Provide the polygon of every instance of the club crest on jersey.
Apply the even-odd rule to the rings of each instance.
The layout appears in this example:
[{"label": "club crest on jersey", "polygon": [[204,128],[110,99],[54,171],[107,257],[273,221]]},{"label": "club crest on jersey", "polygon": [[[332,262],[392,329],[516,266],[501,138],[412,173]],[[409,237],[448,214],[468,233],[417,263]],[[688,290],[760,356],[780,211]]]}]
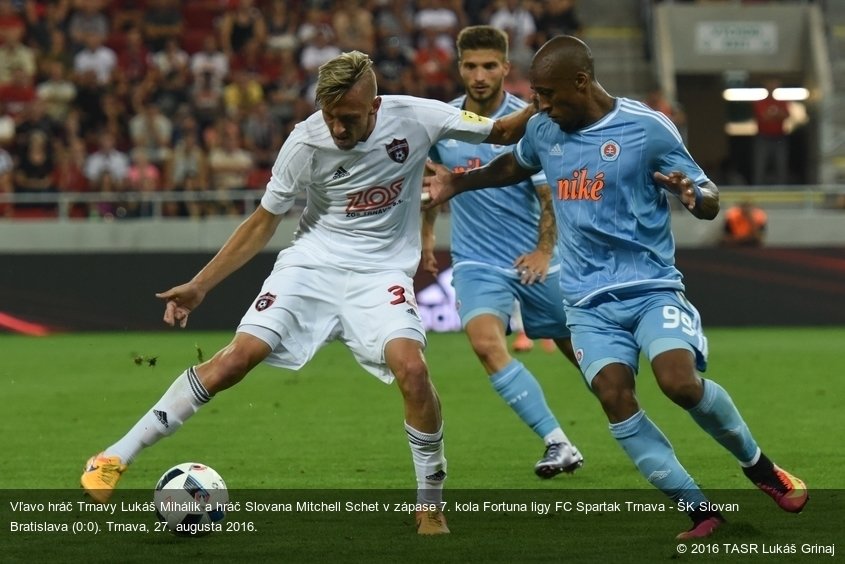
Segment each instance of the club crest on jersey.
[{"label": "club crest on jersey", "polygon": [[611,161],[615,161],[618,157],[621,150],[619,144],[612,140],[610,140],[601,145],[600,152],[602,160],[610,162]]},{"label": "club crest on jersey", "polygon": [[385,146],[389,157],[394,161],[401,164],[405,162],[409,154],[409,146],[406,139],[394,139],[391,142]]},{"label": "club crest on jersey", "polygon": [[258,312],[263,311],[268,308],[275,302],[276,296],[268,292],[258,297],[256,302],[255,307]]}]

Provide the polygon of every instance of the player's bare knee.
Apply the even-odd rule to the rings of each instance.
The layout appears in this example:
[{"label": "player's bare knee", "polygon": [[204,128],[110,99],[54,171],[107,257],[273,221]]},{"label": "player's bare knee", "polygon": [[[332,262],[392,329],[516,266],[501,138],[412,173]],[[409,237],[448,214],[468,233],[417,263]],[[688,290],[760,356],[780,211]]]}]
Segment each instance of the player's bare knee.
[{"label": "player's bare knee", "polygon": [[428,398],[432,393],[432,387],[429,379],[428,370],[425,362],[421,359],[406,359],[393,369],[402,394],[408,399]]},{"label": "player's bare knee", "polygon": [[617,371],[601,371],[591,382],[592,391],[599,401],[605,413],[610,421],[615,422],[623,421],[633,415],[640,409],[633,384],[633,376]]},{"label": "player's bare knee", "polygon": [[691,408],[699,403],[703,394],[703,388],[701,380],[694,371],[687,370],[666,374],[662,374],[657,377],[659,386],[663,393],[676,404],[687,409]]},{"label": "player's bare knee", "polygon": [[488,367],[488,372],[496,372],[505,366],[510,360],[510,356],[506,348],[500,343],[492,339],[472,340],[473,350],[478,358],[485,367]]},{"label": "player's bare knee", "polygon": [[635,413],[638,409],[638,403],[633,390],[625,388],[609,387],[605,387],[598,391],[594,391],[606,414],[620,420],[622,420]]}]

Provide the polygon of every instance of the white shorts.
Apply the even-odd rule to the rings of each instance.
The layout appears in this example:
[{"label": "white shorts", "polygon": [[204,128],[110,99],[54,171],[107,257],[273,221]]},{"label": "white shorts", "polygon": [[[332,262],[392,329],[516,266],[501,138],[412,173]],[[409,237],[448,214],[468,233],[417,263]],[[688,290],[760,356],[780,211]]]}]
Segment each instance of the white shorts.
[{"label": "white shorts", "polygon": [[346,345],[363,368],[386,383],[393,382],[394,376],[386,364],[384,350],[386,343],[393,338],[402,337],[418,340],[425,347],[426,340],[413,289],[413,280],[401,270],[366,273],[353,272],[328,266],[317,266],[297,260],[298,251],[289,249],[281,253],[272,273],[265,281],[258,296],[240,321],[238,332],[250,334],[266,342],[273,349],[265,362],[275,366],[296,370],[302,367],[328,342],[339,339]]}]

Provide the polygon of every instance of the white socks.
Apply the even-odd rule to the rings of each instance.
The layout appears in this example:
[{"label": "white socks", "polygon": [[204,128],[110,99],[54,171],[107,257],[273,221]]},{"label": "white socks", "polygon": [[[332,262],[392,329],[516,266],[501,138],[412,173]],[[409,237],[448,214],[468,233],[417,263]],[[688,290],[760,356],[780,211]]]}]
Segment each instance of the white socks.
[{"label": "white socks", "polygon": [[431,434],[421,432],[413,428],[406,421],[405,428],[412,454],[417,481],[417,504],[439,504],[442,500],[442,492],[445,479],[447,466],[444,451],[442,427],[435,433]]},{"label": "white socks", "polygon": [[135,424],[129,432],[116,443],[105,450],[104,454],[108,456],[118,455],[124,464],[129,464],[142,449],[153,444],[163,437],[172,434],[191,416],[212,397],[199,380],[193,366],[180,375],[154,406]]}]

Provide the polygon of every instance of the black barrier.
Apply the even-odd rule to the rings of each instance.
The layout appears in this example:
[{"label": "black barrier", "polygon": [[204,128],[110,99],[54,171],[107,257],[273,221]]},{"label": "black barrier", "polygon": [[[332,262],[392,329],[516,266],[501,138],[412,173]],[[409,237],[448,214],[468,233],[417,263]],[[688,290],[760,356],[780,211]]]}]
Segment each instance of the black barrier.
[{"label": "black barrier", "polygon": [[175,562],[184,559],[209,559],[216,562],[252,561],[265,562],[430,562],[655,562],[677,560],[695,562],[733,561],[810,562],[842,560],[845,548],[841,525],[845,516],[845,491],[811,491],[811,500],[800,515],[783,513],[767,496],[755,489],[706,491],[713,509],[719,510],[727,522],[710,538],[678,543],[674,535],[690,526],[685,509],[654,490],[575,490],[561,486],[540,490],[446,490],[442,507],[452,534],[424,539],[414,533],[415,491],[395,490],[230,490],[225,519],[207,535],[197,539],[173,536],[156,518],[152,491],[118,490],[106,506],[92,503],[77,490],[0,490],[0,541],[4,562]]},{"label": "black barrier", "polygon": [[[211,257],[207,254],[56,254],[52,255],[0,255],[0,314],[25,322],[43,325],[52,330],[162,330],[162,305],[153,294],[190,279]],[[824,326],[845,324],[845,248],[678,249],[677,265],[685,275],[688,296],[701,312],[705,328],[715,326]],[[275,253],[262,253],[220,285],[191,316],[191,328],[199,330],[232,330],[258,294],[261,283],[270,271],[275,259]],[[455,325],[447,281],[440,284],[442,297],[434,296],[429,317],[447,329]],[[416,283],[418,296],[437,281],[427,273],[418,273]],[[438,252],[440,269],[449,268],[448,252]]]}]

